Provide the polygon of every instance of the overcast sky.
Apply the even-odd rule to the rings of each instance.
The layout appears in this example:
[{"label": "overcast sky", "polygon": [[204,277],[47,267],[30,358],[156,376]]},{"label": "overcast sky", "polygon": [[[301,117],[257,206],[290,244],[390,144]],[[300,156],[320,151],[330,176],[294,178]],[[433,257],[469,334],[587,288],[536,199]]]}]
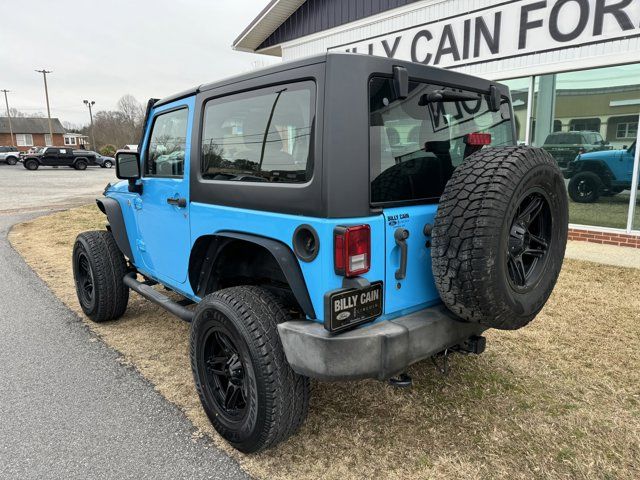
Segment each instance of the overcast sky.
[{"label": "overcast sky", "polygon": [[[27,113],[46,112],[42,75],[33,71],[43,69],[52,70],[48,80],[52,116],[77,124],[88,123],[88,111],[82,102],[84,98],[96,101],[95,110],[113,109],[121,96],[130,93],[143,103],[150,97],[160,98],[197,85],[251,70],[256,61],[266,64],[280,60],[273,57],[233,51],[231,45],[234,39],[267,4],[269,0],[54,0],[0,0],[1,10],[5,12],[0,29],[0,89],[9,89],[9,105]],[[6,115],[4,103],[0,103],[0,116]]]}]

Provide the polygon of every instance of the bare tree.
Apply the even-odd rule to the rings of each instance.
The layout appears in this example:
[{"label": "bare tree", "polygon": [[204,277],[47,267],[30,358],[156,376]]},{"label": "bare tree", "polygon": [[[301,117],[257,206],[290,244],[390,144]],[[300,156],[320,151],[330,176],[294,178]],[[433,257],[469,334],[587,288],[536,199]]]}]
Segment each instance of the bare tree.
[{"label": "bare tree", "polygon": [[11,117],[16,118],[24,118],[28,117],[43,118],[45,115],[41,112],[37,112],[30,114],[28,114],[17,109],[18,108],[10,107],[9,110]]}]

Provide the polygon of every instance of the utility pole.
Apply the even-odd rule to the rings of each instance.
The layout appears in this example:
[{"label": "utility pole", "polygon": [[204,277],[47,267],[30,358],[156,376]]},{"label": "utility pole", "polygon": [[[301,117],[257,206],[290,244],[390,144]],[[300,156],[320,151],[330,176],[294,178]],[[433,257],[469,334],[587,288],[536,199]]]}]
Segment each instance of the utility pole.
[{"label": "utility pole", "polygon": [[92,112],[92,106],[95,105],[95,101],[90,101],[85,99],[83,101],[86,106],[88,106],[90,115],[90,123],[91,133],[92,147],[94,151],[97,151],[97,146],[95,143],[94,130]]},{"label": "utility pole", "polygon": [[12,127],[11,119],[8,101],[7,93],[11,91],[4,89],[0,90],[0,91],[4,93],[7,112],[11,141],[11,146],[15,145]]},{"label": "utility pole", "polygon": [[45,69],[41,70],[34,70],[37,72],[43,74],[45,91],[47,110],[49,130],[51,141],[53,145],[53,132],[51,119],[49,99],[48,92],[47,79],[46,75],[53,72]]}]

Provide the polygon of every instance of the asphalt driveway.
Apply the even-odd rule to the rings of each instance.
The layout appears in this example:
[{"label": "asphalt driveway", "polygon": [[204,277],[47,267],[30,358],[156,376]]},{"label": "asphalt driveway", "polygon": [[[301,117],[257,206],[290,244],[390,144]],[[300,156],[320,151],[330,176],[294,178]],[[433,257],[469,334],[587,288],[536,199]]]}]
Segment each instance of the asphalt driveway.
[{"label": "asphalt driveway", "polygon": [[[74,313],[68,310],[30,269],[8,243],[7,234],[11,226],[39,214],[13,211],[16,205],[25,205],[23,210],[34,210],[90,201],[100,193],[108,177],[113,178],[113,171],[98,170],[85,172],[67,171],[29,172],[18,166],[0,169],[0,298],[0,478],[154,478],[199,478],[232,479],[247,478],[236,463],[207,440],[194,437],[194,428],[177,408],[165,400],[134,370],[119,363],[117,354],[95,337]],[[46,194],[51,188],[33,180],[37,176],[52,181],[57,176],[72,187],[57,188],[53,202]],[[11,195],[7,195],[6,185],[12,185]],[[11,209],[4,203],[11,199]]]}]

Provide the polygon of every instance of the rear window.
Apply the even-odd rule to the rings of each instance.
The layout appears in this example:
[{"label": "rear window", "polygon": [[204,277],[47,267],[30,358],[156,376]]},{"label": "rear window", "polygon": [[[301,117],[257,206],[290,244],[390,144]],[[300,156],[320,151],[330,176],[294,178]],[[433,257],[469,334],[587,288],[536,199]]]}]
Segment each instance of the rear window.
[{"label": "rear window", "polygon": [[421,106],[418,102],[423,95],[451,88],[427,83],[410,82],[408,98],[401,100],[395,99],[392,79],[373,77],[369,84],[370,107],[370,160],[371,202],[376,203],[436,199],[441,195],[448,180],[457,166],[468,156],[479,149],[465,144],[466,135],[473,133],[491,133],[491,145],[515,145],[509,102],[504,98],[500,111],[494,113],[489,110],[486,96],[476,93],[477,99],[461,101],[429,103]]},{"label": "rear window", "polygon": [[312,142],[315,114],[315,83],[310,81],[296,83],[257,90],[211,100],[205,106],[204,123],[202,139],[201,170],[203,179],[227,181],[302,183],[310,180],[313,171]]}]

